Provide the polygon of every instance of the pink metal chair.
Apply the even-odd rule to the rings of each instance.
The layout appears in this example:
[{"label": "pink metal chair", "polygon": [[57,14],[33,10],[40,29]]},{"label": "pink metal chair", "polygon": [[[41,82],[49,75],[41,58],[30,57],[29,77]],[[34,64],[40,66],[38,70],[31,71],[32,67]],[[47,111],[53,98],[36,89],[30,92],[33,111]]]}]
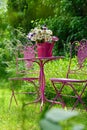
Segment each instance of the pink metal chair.
[{"label": "pink metal chair", "polygon": [[32,75],[39,72],[35,70],[35,71],[34,73],[33,62],[31,61],[26,61],[28,60],[22,61],[24,60],[20,61],[19,62],[18,58],[34,58],[36,54],[35,49],[35,45],[33,45],[30,43],[28,44],[24,45],[26,46],[20,45],[18,45],[16,51],[15,49],[16,61],[16,71],[17,77],[9,78],[9,80],[13,82],[22,81],[26,81],[33,84],[35,88],[35,92],[16,92],[15,89],[16,86],[11,86],[12,93],[11,95],[9,108],[10,108],[12,101],[13,97],[15,101],[18,106],[17,100],[15,94],[37,94],[37,97],[39,93],[38,88],[35,82],[39,80],[39,78],[37,77],[31,77],[28,75]]},{"label": "pink metal chair", "polygon": [[[71,97],[71,101],[74,97],[74,102],[72,106],[72,110],[76,108],[79,102],[87,111],[87,107],[84,99],[86,95],[87,91],[86,86],[87,88],[87,41],[86,39],[82,39],[79,43],[79,41],[74,41],[76,42],[71,43],[70,48],[70,58],[69,62],[68,69],[66,76],[66,78],[52,78],[50,79],[54,88],[56,93],[56,98],[55,96],[54,100],[58,100],[59,99],[66,104],[65,100],[63,99],[68,98],[67,102],[68,101],[69,101]],[[67,90],[64,93],[64,89],[68,89],[70,90],[70,92],[69,94]],[[74,63],[73,65],[73,61],[74,59]]]}]

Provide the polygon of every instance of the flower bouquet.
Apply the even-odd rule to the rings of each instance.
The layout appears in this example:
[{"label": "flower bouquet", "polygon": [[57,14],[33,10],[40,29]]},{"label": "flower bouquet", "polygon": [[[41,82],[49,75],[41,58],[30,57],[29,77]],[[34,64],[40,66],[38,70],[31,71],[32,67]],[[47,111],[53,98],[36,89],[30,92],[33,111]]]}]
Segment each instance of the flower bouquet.
[{"label": "flower bouquet", "polygon": [[33,29],[31,29],[31,30],[27,36],[29,39],[29,40],[33,41],[37,43],[42,43],[47,42],[51,43],[57,41],[58,41],[58,37],[53,36],[53,32],[46,27],[47,26],[44,26],[40,27],[36,27]]},{"label": "flower bouquet", "polygon": [[38,55],[40,57],[51,57],[52,55],[52,50],[55,42],[59,40],[58,37],[54,36],[53,37],[53,32],[46,27],[47,26],[44,26],[40,27],[36,27],[33,29],[31,29],[31,30],[28,34],[27,36],[29,40],[30,40],[36,43],[37,47]]}]

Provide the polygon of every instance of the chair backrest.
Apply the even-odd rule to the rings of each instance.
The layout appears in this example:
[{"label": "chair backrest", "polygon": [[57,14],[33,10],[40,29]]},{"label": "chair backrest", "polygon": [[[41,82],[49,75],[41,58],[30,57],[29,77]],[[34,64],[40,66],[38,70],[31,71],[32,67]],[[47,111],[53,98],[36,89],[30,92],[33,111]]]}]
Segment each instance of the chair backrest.
[{"label": "chair backrest", "polygon": [[36,53],[35,50],[35,45],[32,44],[32,43],[28,43],[25,45],[18,45],[16,51],[16,62],[17,74],[20,73],[27,73],[29,69],[30,70],[33,66],[33,62],[32,61],[24,60],[20,60],[19,62],[18,58],[35,58]]},{"label": "chair backrest", "polygon": [[[32,46],[24,46],[23,50],[24,58],[35,58],[35,54],[34,45],[30,45]],[[32,63],[34,62],[30,61],[25,60],[26,67],[29,68],[34,64]]]},{"label": "chair backrest", "polygon": [[[70,49],[70,59],[69,63],[68,70],[66,77],[68,78],[70,74],[78,74],[76,75],[85,74],[87,77],[87,40],[85,39],[80,40],[82,41],[76,41],[72,43],[71,42]],[[74,60],[74,65],[73,63]]]}]

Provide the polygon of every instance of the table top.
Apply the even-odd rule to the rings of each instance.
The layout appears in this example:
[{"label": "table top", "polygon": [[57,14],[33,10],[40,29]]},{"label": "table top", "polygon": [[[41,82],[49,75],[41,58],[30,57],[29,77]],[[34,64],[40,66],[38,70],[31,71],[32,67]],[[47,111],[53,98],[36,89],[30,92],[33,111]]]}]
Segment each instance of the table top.
[{"label": "table top", "polygon": [[61,59],[65,57],[63,56],[54,56],[50,57],[40,57],[28,58],[18,58],[18,60],[31,60],[29,61],[33,60],[31,61],[40,60],[52,60]]}]

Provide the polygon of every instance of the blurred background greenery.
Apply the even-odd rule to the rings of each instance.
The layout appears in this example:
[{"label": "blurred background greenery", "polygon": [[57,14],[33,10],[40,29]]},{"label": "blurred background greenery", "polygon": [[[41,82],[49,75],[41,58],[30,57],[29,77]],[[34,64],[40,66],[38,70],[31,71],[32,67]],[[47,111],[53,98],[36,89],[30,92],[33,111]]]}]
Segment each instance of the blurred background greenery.
[{"label": "blurred background greenery", "polygon": [[[1,79],[0,85],[1,101],[0,103],[2,107],[2,109],[0,109],[1,114],[0,119],[1,124],[0,125],[0,129],[13,130],[17,129],[18,130],[25,130],[30,129],[35,130],[39,130],[39,126],[37,124],[39,116],[37,116],[37,112],[39,109],[38,104],[36,110],[36,105],[34,106],[29,106],[23,109],[20,109],[23,107],[16,107],[13,102],[12,110],[8,112],[8,107],[10,96],[10,88],[9,90],[10,85],[8,81],[8,78],[14,75],[15,71],[15,64],[14,49],[18,43],[26,44],[26,36],[30,30],[32,28],[38,25],[42,25],[46,24],[48,28],[52,30],[54,35],[59,37],[59,41],[55,44],[53,52],[54,55],[65,55],[68,59],[69,51],[69,42],[73,42],[75,40],[80,40],[84,38],[87,39],[87,1],[85,0],[0,0],[0,81]],[[49,98],[52,97],[52,93],[54,95],[49,82],[49,78],[53,76],[64,76],[66,71],[68,60],[65,60],[50,64],[50,63],[46,65],[46,72],[45,70],[47,80],[47,84],[46,89],[47,87],[47,95]],[[79,121],[86,125],[87,125],[86,119],[87,115],[84,111],[80,113],[79,120],[77,117],[75,121]],[[23,97],[20,101],[19,99],[19,104],[23,103]],[[61,66],[58,66],[59,62],[60,62]],[[65,71],[63,72],[65,73],[61,73],[61,70]],[[20,121],[19,119],[20,116]]]}]

